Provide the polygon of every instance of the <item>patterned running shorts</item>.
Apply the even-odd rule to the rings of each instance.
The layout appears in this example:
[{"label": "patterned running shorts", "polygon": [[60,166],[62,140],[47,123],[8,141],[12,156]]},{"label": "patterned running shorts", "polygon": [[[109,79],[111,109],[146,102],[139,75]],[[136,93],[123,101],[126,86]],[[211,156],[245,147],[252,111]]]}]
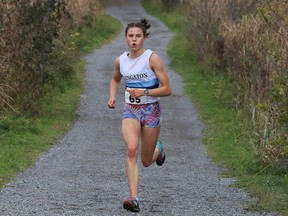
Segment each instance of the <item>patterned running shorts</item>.
[{"label": "patterned running shorts", "polygon": [[124,119],[130,118],[135,119],[139,121],[142,127],[154,128],[160,126],[162,122],[162,108],[159,101],[153,103],[147,104],[138,105],[125,103],[122,117],[122,121]]}]

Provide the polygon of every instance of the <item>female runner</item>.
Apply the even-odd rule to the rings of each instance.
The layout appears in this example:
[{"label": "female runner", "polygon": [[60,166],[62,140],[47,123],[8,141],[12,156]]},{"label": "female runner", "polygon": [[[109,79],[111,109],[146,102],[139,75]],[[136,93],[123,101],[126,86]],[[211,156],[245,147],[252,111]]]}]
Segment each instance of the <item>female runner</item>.
[{"label": "female runner", "polygon": [[142,21],[128,24],[125,30],[125,35],[129,50],[116,58],[113,76],[110,82],[110,97],[108,103],[108,107],[112,109],[115,108],[116,100],[116,95],[122,76],[125,82],[125,103],[122,118],[122,135],[127,148],[126,159],[126,171],[130,193],[130,196],[124,200],[123,205],[124,209],[134,212],[139,212],[138,185],[139,176],[137,160],[138,156],[139,140],[141,140],[141,160],[144,167],[148,167],[156,161],[157,166],[162,166],[166,157],[164,152],[162,143],[158,139],[162,121],[162,108],[158,98],[171,95],[171,89],[169,79],[160,57],[155,53],[149,49],[144,49],[144,43],[150,34],[146,31],[151,27],[146,19],[140,19]]}]

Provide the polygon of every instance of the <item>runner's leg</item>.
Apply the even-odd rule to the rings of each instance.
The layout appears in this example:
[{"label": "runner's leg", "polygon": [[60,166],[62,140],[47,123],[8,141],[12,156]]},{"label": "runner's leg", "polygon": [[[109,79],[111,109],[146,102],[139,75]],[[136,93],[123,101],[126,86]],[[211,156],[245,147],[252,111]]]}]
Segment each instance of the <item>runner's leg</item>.
[{"label": "runner's leg", "polygon": [[138,153],[138,148],[139,138],[141,130],[140,122],[134,119],[128,118],[123,120],[122,121],[122,133],[124,141],[126,145],[127,154],[126,161],[126,172],[128,179],[128,183],[130,192],[130,196],[137,196],[138,192],[138,178],[139,180],[138,167],[137,161]]},{"label": "runner's leg", "polygon": [[146,167],[150,166],[153,162],[154,163],[158,156],[159,156],[160,152],[159,148],[154,148],[156,147],[156,143],[158,139],[160,132],[161,126],[157,126],[159,127],[152,128],[142,127],[141,134],[141,158],[143,166]]}]

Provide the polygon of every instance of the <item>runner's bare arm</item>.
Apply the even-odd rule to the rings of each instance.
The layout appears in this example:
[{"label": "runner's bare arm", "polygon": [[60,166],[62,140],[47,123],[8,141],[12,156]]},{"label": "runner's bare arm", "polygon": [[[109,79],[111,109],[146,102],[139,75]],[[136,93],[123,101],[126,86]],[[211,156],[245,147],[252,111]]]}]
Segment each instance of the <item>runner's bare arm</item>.
[{"label": "runner's bare arm", "polygon": [[159,80],[160,84],[161,84],[159,88],[149,90],[149,96],[157,96],[159,97],[164,96],[168,96],[172,94],[172,92],[169,79],[166,71],[160,58],[157,54],[153,53],[150,58],[150,66],[151,68],[154,72]]},{"label": "runner's bare arm", "polygon": [[112,78],[110,82],[110,97],[108,101],[108,107],[112,109],[115,108],[116,100],[116,94],[121,80],[122,76],[120,72],[120,60],[118,56],[115,61],[114,72]]}]

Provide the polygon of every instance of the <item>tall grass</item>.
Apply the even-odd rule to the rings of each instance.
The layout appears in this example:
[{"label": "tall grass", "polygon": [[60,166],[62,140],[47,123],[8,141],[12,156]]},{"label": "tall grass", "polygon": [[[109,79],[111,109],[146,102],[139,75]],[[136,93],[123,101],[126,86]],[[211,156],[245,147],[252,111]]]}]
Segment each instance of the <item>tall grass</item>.
[{"label": "tall grass", "polygon": [[38,102],[45,94],[49,94],[48,90],[52,88],[58,88],[61,90],[61,83],[66,79],[73,75],[74,71],[70,64],[71,50],[74,45],[70,34],[90,22],[87,17],[94,19],[101,13],[102,9],[101,1],[97,0],[78,0],[73,1],[55,0],[25,0],[21,1],[7,0],[0,1],[0,111],[1,113],[8,109],[12,109],[17,112],[28,112],[32,115],[37,114],[40,108]]},{"label": "tall grass", "polygon": [[[171,42],[169,46],[169,52],[172,62],[171,66],[184,77],[186,93],[191,97],[195,105],[205,124],[204,139],[209,154],[218,165],[226,168],[227,172],[222,174],[238,178],[235,186],[239,187],[243,187],[251,193],[256,199],[251,205],[247,207],[249,210],[266,211],[274,211],[287,215],[288,204],[287,199],[288,189],[287,168],[284,163],[275,164],[274,162],[263,163],[263,157],[259,155],[261,149],[255,145],[255,127],[259,122],[256,111],[249,113],[245,112],[239,107],[235,106],[235,82],[232,75],[226,71],[227,66],[222,68],[218,58],[208,62],[206,58],[198,58],[199,51],[191,46],[191,42],[195,36],[187,33],[192,21],[182,10],[189,8],[185,4],[189,1],[179,1],[178,13],[174,11],[170,15],[170,12],[160,12],[161,6],[158,1],[148,0],[142,0],[143,4],[149,13],[151,12],[169,26],[172,31],[175,31],[176,36]],[[198,44],[198,46],[209,46],[210,52],[206,56],[213,57],[213,43],[209,45],[205,44]],[[170,26],[171,19],[175,22],[184,23],[181,29],[174,29],[181,24]],[[247,9],[247,13],[257,7],[252,4]],[[261,107],[264,105],[259,103],[257,109],[261,109],[265,111],[266,107]],[[263,121],[263,125],[270,125],[271,120],[267,121]],[[243,14],[238,16],[238,21],[242,22]],[[222,47],[224,49],[222,53],[224,61],[225,42]],[[225,13],[224,11],[220,14],[215,12],[215,16],[220,16]],[[242,1],[233,1],[235,7],[237,3]],[[285,79],[281,79],[282,84],[286,82]],[[236,23],[237,17],[235,14],[234,20]],[[265,133],[270,134],[267,128]],[[280,93],[271,91],[276,95]],[[265,132],[265,127],[260,129]],[[203,34],[203,32],[199,32],[195,34]],[[280,154],[274,154],[279,158]],[[213,3],[212,0],[206,3]],[[281,103],[281,96],[278,103]],[[201,38],[207,42],[206,38]],[[263,143],[268,141],[263,139]],[[243,10],[239,11],[240,15]],[[204,4],[204,1],[199,3]],[[206,16],[212,16],[212,14]]]},{"label": "tall grass", "polygon": [[[288,60],[287,56],[288,44],[288,5],[287,1],[259,1],[255,0],[239,1],[234,1],[223,0],[219,1],[191,1],[185,5],[187,16],[189,20],[189,24],[187,27],[191,40],[191,49],[197,49],[198,60],[208,66],[206,70],[207,77],[211,73],[226,73],[230,75],[235,86],[234,93],[234,105],[236,109],[250,113],[251,121],[254,125],[254,135],[253,144],[257,150],[257,154],[261,158],[263,162],[272,166],[279,163],[288,167],[288,140],[287,127],[288,123],[287,112],[287,104],[288,86],[287,82]],[[236,11],[233,15],[232,11]]]},{"label": "tall grass", "polygon": [[[251,143],[257,151],[258,157],[267,165],[272,166],[286,166],[288,171],[288,90],[288,56],[287,52],[288,48],[288,5],[287,1],[281,0],[275,0],[271,1],[265,0],[238,0],[234,1],[226,0],[194,0],[190,1],[175,1],[173,5],[177,5],[179,10],[186,15],[187,19],[186,28],[186,36],[191,50],[195,50],[197,62],[205,66],[202,74],[207,77],[219,74],[224,74],[228,75],[233,83],[234,88],[230,89],[234,93],[233,102],[234,108],[245,115],[249,115],[250,122],[253,126],[251,133]],[[153,1],[159,8],[163,8],[164,3],[168,8],[169,4],[165,1]],[[221,96],[222,92],[226,92],[226,86],[223,87],[216,96]]]},{"label": "tall grass", "polygon": [[[57,80],[48,79],[44,86],[41,86],[44,90],[40,97],[31,102],[27,96],[25,103],[29,104],[29,108],[34,102],[36,110],[32,110],[25,111],[19,107],[18,97],[14,98],[7,93],[16,90],[5,84],[0,84],[0,99],[2,102],[0,110],[0,189],[4,186],[19,173],[23,171],[33,164],[35,160],[42,152],[47,150],[61,136],[71,127],[77,117],[76,112],[83,89],[84,63],[81,59],[82,55],[107,42],[120,33],[121,27],[120,23],[111,17],[99,12],[96,17],[86,17],[81,24],[81,28],[77,23],[78,28],[72,27],[63,35],[53,39],[53,44],[52,49],[57,58],[52,59],[55,64],[49,65],[45,70]],[[15,73],[19,77],[23,71],[13,71],[11,65],[4,60],[9,57],[10,53],[0,53],[0,57],[3,61],[0,64],[1,69],[7,69],[6,74],[0,71],[1,83],[6,79],[13,83],[13,79],[8,72]],[[8,49],[10,44],[1,44],[0,40],[0,50]],[[35,68],[33,60],[30,66],[27,61],[24,66]],[[50,55],[49,49],[42,53],[38,55]],[[28,40],[23,42],[28,47],[32,47]],[[6,4],[7,8],[12,10],[15,5],[10,5]],[[30,56],[26,56],[18,61],[26,60]],[[50,63],[43,60],[43,65]],[[32,89],[32,94],[39,89]],[[12,28],[6,22],[6,27]],[[61,22],[69,21],[60,19]],[[33,12],[37,12],[40,6]],[[0,34],[1,39],[5,36]],[[91,35],[93,35],[93,39],[91,41]],[[23,89],[24,94],[27,89]],[[27,26],[31,25],[28,21]],[[45,1],[41,2],[45,5]],[[105,31],[105,35],[101,33]],[[15,43],[22,42],[16,41]],[[28,55],[28,49],[26,54]]]},{"label": "tall grass", "polygon": [[83,17],[96,17],[102,10],[103,9],[102,2],[98,0],[99,1],[91,0],[76,0],[70,1],[68,0],[66,1],[67,5],[67,9],[73,18],[73,22],[77,25],[80,25],[83,20]]}]

